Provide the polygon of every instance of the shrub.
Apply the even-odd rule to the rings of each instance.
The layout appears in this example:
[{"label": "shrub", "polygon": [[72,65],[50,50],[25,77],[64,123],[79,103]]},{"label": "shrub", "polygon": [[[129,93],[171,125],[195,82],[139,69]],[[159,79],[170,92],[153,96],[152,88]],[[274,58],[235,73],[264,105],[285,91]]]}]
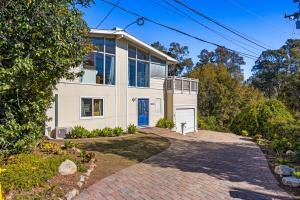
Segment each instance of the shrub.
[{"label": "shrub", "polygon": [[135,134],[137,132],[137,128],[134,124],[130,124],[128,127],[128,133],[131,134]]},{"label": "shrub", "polygon": [[287,165],[291,167],[291,162],[288,160],[281,157],[277,157],[279,158],[276,158],[275,163],[279,165]]},{"label": "shrub", "polygon": [[60,145],[56,143],[44,142],[46,143],[41,143],[40,146],[41,151],[44,152],[52,154],[62,154],[62,152],[61,145]]},{"label": "shrub", "polygon": [[93,136],[95,137],[100,136],[102,136],[102,130],[100,129],[95,129],[91,131]]},{"label": "shrub", "polygon": [[106,137],[110,137],[113,136],[113,129],[107,127],[103,129],[102,132],[102,136]]},{"label": "shrub", "polygon": [[68,149],[75,148],[79,145],[71,141],[65,141],[64,144],[64,148]]},{"label": "shrub", "polygon": [[198,126],[200,129],[209,130],[213,130],[218,131],[223,130],[219,125],[215,116],[213,116],[205,117],[199,114],[198,117]]},{"label": "shrub", "polygon": [[92,152],[88,153],[84,150],[81,150],[80,155],[81,159],[82,157],[82,162],[88,163],[93,158],[95,158],[95,153]]},{"label": "shrub", "polygon": [[123,130],[121,127],[117,127],[113,129],[113,134],[114,136],[118,136],[122,135],[124,131]]},{"label": "shrub", "polygon": [[287,150],[291,149],[291,145],[292,146],[290,142],[285,138],[281,138],[279,139],[275,139],[271,142],[271,146],[273,150],[277,152],[278,155],[284,155]]},{"label": "shrub", "polygon": [[96,131],[95,130],[98,130],[96,129],[94,130],[93,130],[88,133],[87,137],[90,138],[94,138],[98,136],[98,132]]},{"label": "shrub", "polygon": [[241,132],[242,137],[243,136],[246,137],[250,136],[249,135],[248,131],[244,130]]},{"label": "shrub", "polygon": [[70,134],[67,135],[67,138],[73,139],[82,138],[87,138],[89,135],[90,134],[88,130],[81,126],[76,126],[71,130]]},{"label": "shrub", "polygon": [[260,134],[255,134],[253,138],[255,141],[258,141],[262,139],[264,137]]},{"label": "shrub", "polygon": [[300,178],[300,171],[297,171],[293,173],[293,176],[297,178]]},{"label": "shrub", "polygon": [[172,121],[165,118],[161,118],[161,120],[160,118],[156,125],[156,127],[163,128],[167,128],[171,129],[175,127],[174,121],[173,123]]}]

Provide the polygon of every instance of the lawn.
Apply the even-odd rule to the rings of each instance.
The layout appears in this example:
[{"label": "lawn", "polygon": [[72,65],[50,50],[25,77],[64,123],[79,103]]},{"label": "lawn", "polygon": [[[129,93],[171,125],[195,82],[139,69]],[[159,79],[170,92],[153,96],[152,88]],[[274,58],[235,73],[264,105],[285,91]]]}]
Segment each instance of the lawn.
[{"label": "lawn", "polygon": [[169,147],[170,143],[168,139],[154,134],[148,134],[138,133],[134,135],[129,135],[117,138],[99,138],[93,139],[73,140],[71,141],[79,143],[79,148],[87,151],[88,152],[94,152],[96,157],[96,164],[97,166],[95,170],[92,174],[88,182],[85,186],[86,187],[92,184],[101,179],[129,166],[142,161],[156,154],[161,152]]}]

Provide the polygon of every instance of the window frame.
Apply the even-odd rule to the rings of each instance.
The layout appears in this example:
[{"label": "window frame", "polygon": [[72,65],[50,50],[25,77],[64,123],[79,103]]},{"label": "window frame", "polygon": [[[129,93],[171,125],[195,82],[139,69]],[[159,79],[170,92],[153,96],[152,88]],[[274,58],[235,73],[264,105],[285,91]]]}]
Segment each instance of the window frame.
[{"label": "window frame", "polygon": [[[164,77],[152,76],[152,64],[157,64],[162,66],[163,64],[158,62],[152,61],[152,56],[151,54],[150,56],[150,80],[151,78],[158,79],[166,79],[167,77],[167,61],[165,61],[164,66],[165,75]],[[157,57],[158,56],[154,56],[153,54],[153,57]]]},{"label": "window frame", "polygon": [[[89,37],[92,39],[90,40],[95,39],[99,38],[99,39],[103,38],[104,43],[103,44],[103,51],[92,50],[91,53],[93,53],[93,57],[96,71],[96,56],[94,56],[98,53],[103,55],[103,83],[82,83],[82,77],[80,80],[80,84],[88,84],[99,85],[114,86],[118,83],[117,82],[116,76],[117,78],[116,69],[116,63],[117,45],[117,40],[115,38],[107,37],[97,37],[93,36],[95,37]],[[105,78],[105,69],[106,59],[106,55],[108,55],[112,56],[114,60],[115,74],[115,81],[114,79],[115,84],[105,84],[106,79]],[[115,54],[109,53],[106,52],[106,39],[114,39],[115,41]],[[85,69],[83,64],[81,65],[83,70]]]},{"label": "window frame", "polygon": [[[162,113],[162,98],[155,98],[155,114],[157,115],[161,115]],[[156,108],[158,107],[156,107],[157,105],[156,106],[157,100],[159,100],[159,105],[160,103],[159,107],[160,105],[159,109],[160,107],[160,112],[157,112]]]},{"label": "window frame", "polygon": [[[80,109],[79,118],[84,120],[87,119],[103,119],[105,116],[105,105],[104,107],[105,102],[105,98],[101,96],[80,96],[79,99],[79,105]],[[94,114],[94,99],[97,99],[102,100],[103,104],[102,102],[103,109],[102,107],[103,112],[102,116],[85,116],[87,117],[83,116],[82,115],[82,99],[84,99],[84,98],[88,99],[92,99],[92,115]]]}]

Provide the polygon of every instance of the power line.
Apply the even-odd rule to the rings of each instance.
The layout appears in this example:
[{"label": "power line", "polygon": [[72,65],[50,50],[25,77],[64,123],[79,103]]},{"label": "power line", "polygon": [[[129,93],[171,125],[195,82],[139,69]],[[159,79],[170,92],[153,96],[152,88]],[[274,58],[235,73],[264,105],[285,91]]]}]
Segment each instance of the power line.
[{"label": "power line", "polygon": [[100,0],[108,4],[114,5],[117,9],[118,8],[123,11],[131,14],[148,21],[152,23],[165,28],[176,32],[189,37],[205,43],[213,45],[219,47],[224,48],[230,51],[235,52],[244,56],[251,59],[255,60],[258,58],[254,56],[253,55],[237,51],[227,48],[222,45],[202,39],[196,36],[194,36],[188,33],[184,32],[180,30],[158,22],[145,17],[141,15],[134,12],[128,10],[115,4],[110,2],[106,0]]},{"label": "power line", "polygon": [[[176,13],[187,18],[201,26],[210,31],[221,37],[226,40],[233,43],[237,46],[238,46],[243,49],[258,56],[259,56],[259,54],[239,44],[240,43],[241,43],[257,50],[260,50],[257,48],[252,46],[235,39],[225,35],[203,24],[196,19],[187,14],[179,9],[178,8],[167,1],[165,0],[161,0],[170,6]],[[148,0],[155,4],[160,6],[171,12],[169,8],[153,0]]]},{"label": "power line", "polygon": [[236,31],[229,27],[222,24],[215,20],[200,12],[190,7],[183,3],[178,0],[172,0],[184,7],[195,13],[208,20],[223,28],[237,36],[245,40],[262,48],[266,50],[268,50],[268,48],[267,48],[248,38],[241,33],[237,31]]},{"label": "power line", "polygon": [[[102,25],[102,24],[110,15],[116,7],[117,6],[113,6],[107,14],[99,23],[96,27],[97,28]],[[119,4],[121,0],[118,0],[116,4],[114,5],[118,5]]]}]

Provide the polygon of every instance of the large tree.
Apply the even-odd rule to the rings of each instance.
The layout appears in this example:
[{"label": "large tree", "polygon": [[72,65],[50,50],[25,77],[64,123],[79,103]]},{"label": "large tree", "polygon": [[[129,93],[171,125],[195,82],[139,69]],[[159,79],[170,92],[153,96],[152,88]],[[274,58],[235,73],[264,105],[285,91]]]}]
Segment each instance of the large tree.
[{"label": "large tree", "polygon": [[90,0],[16,0],[12,1],[1,1],[0,6],[0,94],[0,149],[2,154],[13,153],[28,149],[43,135],[44,124],[47,119],[45,112],[51,104],[53,99],[53,91],[59,80],[63,78],[72,79],[79,75],[72,70],[80,65],[89,48],[88,34],[89,30],[87,25],[82,18],[82,13],[78,10],[77,4],[86,6],[93,2]]},{"label": "large tree", "polygon": [[181,74],[183,73],[187,73],[191,71],[193,67],[193,62],[191,58],[189,56],[189,51],[187,46],[183,46],[178,43],[174,42],[172,42],[169,46],[169,48],[166,47],[159,42],[155,42],[151,44],[151,46],[161,51],[178,60],[179,62],[178,64],[174,65],[169,65],[168,68],[168,75],[173,76],[183,75]]}]

